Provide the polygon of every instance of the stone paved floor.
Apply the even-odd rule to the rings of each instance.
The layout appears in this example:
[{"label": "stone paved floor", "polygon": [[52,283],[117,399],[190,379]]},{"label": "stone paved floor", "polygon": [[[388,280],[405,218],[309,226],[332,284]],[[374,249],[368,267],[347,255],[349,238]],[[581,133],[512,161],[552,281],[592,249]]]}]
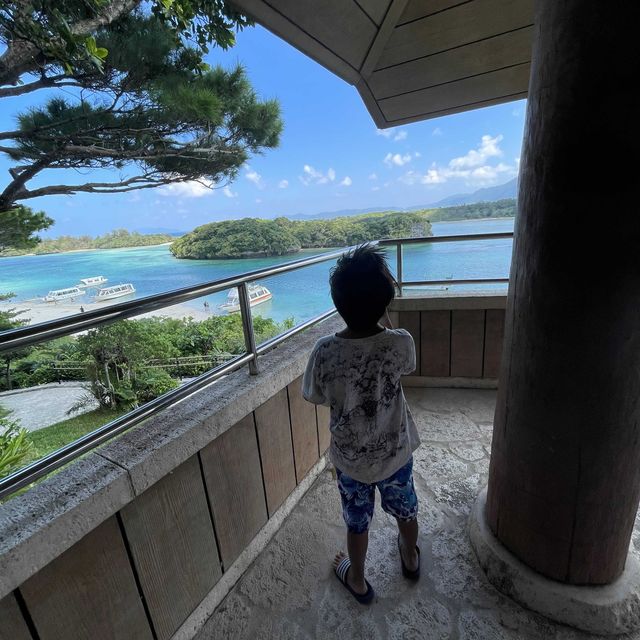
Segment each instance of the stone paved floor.
[{"label": "stone paved floor", "polygon": [[[419,584],[412,584],[401,578],[394,521],[377,506],[370,534],[367,577],[377,591],[377,600],[368,608],[357,604],[332,575],[330,560],[338,549],[343,548],[345,536],[338,495],[331,471],[327,470],[315,482],[276,535],[202,629],[198,639],[304,640],[332,638],[366,640],[585,640],[598,638],[554,623],[523,608],[502,596],[487,582],[470,547],[466,532],[468,515],[478,492],[487,481],[495,392],[489,391],[434,389],[406,389],[406,394],[419,427],[423,444],[414,456],[414,477],[422,508],[419,516],[423,574]],[[640,640],[640,634],[617,637]]]}]

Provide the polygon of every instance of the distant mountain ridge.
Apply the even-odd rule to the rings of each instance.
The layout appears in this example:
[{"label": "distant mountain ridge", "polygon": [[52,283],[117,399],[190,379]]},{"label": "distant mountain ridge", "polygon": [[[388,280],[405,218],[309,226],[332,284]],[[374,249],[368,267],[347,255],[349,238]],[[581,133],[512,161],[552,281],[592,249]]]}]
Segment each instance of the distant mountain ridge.
[{"label": "distant mountain ridge", "polygon": [[510,181],[501,185],[479,189],[474,192],[467,194],[456,194],[443,199],[429,205],[428,208],[440,208],[444,207],[468,204],[475,204],[481,202],[490,202],[500,200],[516,198],[518,183],[516,177]]},{"label": "distant mountain ridge", "polygon": [[328,219],[340,217],[345,217],[370,213],[390,211],[411,211],[440,208],[485,202],[489,202],[517,198],[517,177],[506,183],[492,187],[481,188],[471,193],[453,195],[433,203],[408,207],[398,207],[392,206],[357,209],[348,209],[330,212],[322,212],[314,214],[299,214],[288,216],[292,220],[307,220]]}]

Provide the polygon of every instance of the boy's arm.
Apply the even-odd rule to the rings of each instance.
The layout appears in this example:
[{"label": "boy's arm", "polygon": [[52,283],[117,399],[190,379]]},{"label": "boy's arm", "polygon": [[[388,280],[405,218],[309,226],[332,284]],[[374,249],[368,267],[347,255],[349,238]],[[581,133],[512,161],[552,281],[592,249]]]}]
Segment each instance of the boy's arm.
[{"label": "boy's arm", "polygon": [[310,402],[317,404],[328,404],[318,378],[319,368],[317,361],[317,352],[315,348],[310,357],[303,377],[302,388],[303,397]]},{"label": "boy's arm", "polygon": [[407,333],[405,337],[406,343],[406,361],[404,370],[402,371],[403,375],[409,375],[415,371],[416,367],[416,355],[415,344],[413,339],[411,335]]}]

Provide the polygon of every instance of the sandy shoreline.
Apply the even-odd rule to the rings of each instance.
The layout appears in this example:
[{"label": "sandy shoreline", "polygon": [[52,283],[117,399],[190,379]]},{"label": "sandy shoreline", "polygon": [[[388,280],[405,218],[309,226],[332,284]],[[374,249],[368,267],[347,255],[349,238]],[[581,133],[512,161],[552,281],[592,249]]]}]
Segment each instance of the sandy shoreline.
[{"label": "sandy shoreline", "polygon": [[[30,319],[28,324],[34,324],[48,321],[80,313],[80,302],[70,303],[45,303],[37,301],[29,302],[13,302],[0,302],[0,311],[7,311],[11,309],[24,312],[16,318]],[[191,317],[196,320],[205,320],[214,314],[184,304],[180,304],[143,314],[135,318],[150,317],[164,317],[178,319]],[[96,309],[102,309],[110,305],[103,302],[101,303],[82,303],[83,310],[88,311]]]},{"label": "sandy shoreline", "polygon": [[71,253],[91,252],[100,251],[113,251],[128,250],[148,248],[152,247],[169,246],[174,242],[169,240],[169,242],[147,245],[139,245],[123,247],[105,248],[97,248],[75,249],[64,251],[57,251],[38,253],[27,253],[21,254],[0,256],[0,258],[10,258],[52,255],[61,255]]}]

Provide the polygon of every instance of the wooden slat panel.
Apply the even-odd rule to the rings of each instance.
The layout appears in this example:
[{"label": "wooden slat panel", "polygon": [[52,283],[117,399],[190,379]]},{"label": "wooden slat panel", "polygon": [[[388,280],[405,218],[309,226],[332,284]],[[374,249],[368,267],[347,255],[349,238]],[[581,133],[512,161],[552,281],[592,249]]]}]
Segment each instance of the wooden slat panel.
[{"label": "wooden slat panel", "polygon": [[382,23],[388,8],[391,3],[391,0],[357,0],[358,3],[367,14],[378,26]]},{"label": "wooden slat panel", "polygon": [[318,443],[320,455],[322,455],[326,452],[330,445],[331,434],[329,426],[330,424],[330,410],[328,407],[321,405],[316,405],[318,434]]},{"label": "wooden slat panel", "polygon": [[295,462],[296,477],[298,483],[303,479],[311,468],[318,461],[318,449],[316,415],[315,408],[313,404],[305,400],[302,395],[302,375],[288,386],[288,392]]},{"label": "wooden slat panel", "polygon": [[482,0],[482,2],[470,2],[396,28],[382,54],[376,68],[380,69],[461,46],[533,24],[533,0]]},{"label": "wooden slat panel", "polygon": [[262,464],[263,476],[269,516],[273,514],[295,487],[296,482],[286,389],[282,389],[265,403],[255,410],[255,416],[259,447]]},{"label": "wooden slat panel", "polygon": [[125,507],[121,513],[127,537],[157,636],[161,640],[169,639],[216,583],[222,573],[216,547],[215,539],[197,456],[193,456]]},{"label": "wooden slat panel", "polygon": [[74,640],[112,640],[151,639],[152,635],[136,586],[134,576],[115,515],[107,520],[23,584],[20,589],[41,640],[60,640],[70,638]]},{"label": "wooden slat panel", "polygon": [[450,376],[451,311],[447,310],[440,311],[421,311],[421,376]]},{"label": "wooden slat panel", "polygon": [[380,99],[445,83],[497,70],[512,65],[530,62],[533,31],[533,26],[424,58],[419,59],[373,73],[367,82],[376,99]]},{"label": "wooden slat panel", "polygon": [[421,346],[420,323],[420,311],[399,311],[399,327],[407,330],[412,336],[415,344],[416,356],[416,369],[410,375],[420,375],[420,360]]},{"label": "wooden slat panel", "polygon": [[409,0],[407,5],[398,23],[400,25],[450,8],[468,1],[469,0]]},{"label": "wooden slat panel", "polygon": [[438,87],[434,87],[395,97],[380,100],[378,104],[385,118],[390,122],[465,109],[471,105],[477,105],[485,103],[494,103],[519,98],[528,91],[530,64],[525,64],[462,80]]},{"label": "wooden slat panel", "polygon": [[484,360],[483,377],[490,378],[498,378],[499,374],[504,334],[505,313],[505,309],[487,309],[486,314]]},{"label": "wooden slat panel", "polygon": [[484,327],[485,310],[453,310],[452,314],[451,357],[451,376],[468,377],[482,377],[483,355]]},{"label": "wooden slat panel", "polygon": [[276,9],[296,25],[355,68],[359,69],[377,32],[377,28],[353,0],[342,0],[338,3],[333,0],[314,0],[312,9],[309,4],[298,0],[268,0],[267,4]]},{"label": "wooden slat panel", "polygon": [[14,595],[10,594],[0,601],[0,640],[32,640],[32,637],[25,622]]},{"label": "wooden slat panel", "polygon": [[207,489],[209,496],[222,558],[225,570],[229,568],[238,556],[251,541],[268,519],[253,412],[213,441],[200,452]]}]

